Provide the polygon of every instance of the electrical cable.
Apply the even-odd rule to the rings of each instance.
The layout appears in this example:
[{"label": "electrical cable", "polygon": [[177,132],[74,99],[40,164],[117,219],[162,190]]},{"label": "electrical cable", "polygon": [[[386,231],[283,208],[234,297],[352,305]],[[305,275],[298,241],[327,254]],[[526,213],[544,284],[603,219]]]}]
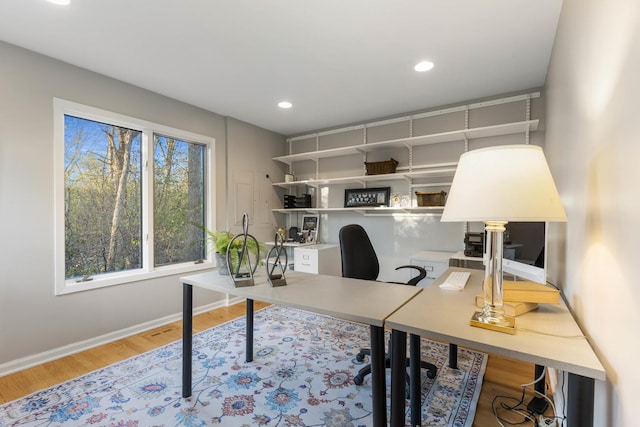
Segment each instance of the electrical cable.
[{"label": "electrical cable", "polygon": [[575,339],[580,339],[584,338],[587,339],[589,338],[584,335],[562,335],[549,333],[530,329],[519,327],[516,326],[516,329],[520,331],[534,333],[542,335],[556,337],[560,338]]},{"label": "electrical cable", "polygon": [[528,386],[536,384],[544,378],[546,374],[547,368],[546,366],[543,366],[543,369],[541,374],[538,378],[533,381],[529,383],[519,385],[521,386],[519,387],[525,388]]},{"label": "electrical cable", "polygon": [[[505,423],[509,425],[521,425],[532,421],[534,427],[547,427],[546,420],[559,420],[561,424],[567,417],[556,415],[556,410],[554,402],[547,396],[543,393],[541,393],[534,389],[533,393],[547,400],[550,405],[553,415],[547,416],[536,414],[526,408],[521,408],[524,404],[527,387],[534,385],[538,383],[545,378],[547,368],[543,367],[542,373],[535,379],[532,382],[521,384],[522,393],[519,399],[511,396],[495,396],[492,402],[492,410],[497,422],[501,427],[505,427]],[[504,418],[499,411],[500,409],[514,413],[523,418],[519,421],[510,421]],[[502,402],[498,405],[495,404],[498,399],[503,399],[511,401],[516,403],[509,404]],[[564,381],[561,388],[564,401]]]},{"label": "electrical cable", "polygon": [[[506,427],[502,422],[512,425],[521,425],[530,421],[535,421],[534,419],[516,409],[520,406],[524,405],[524,401],[525,393],[524,395],[524,388],[520,399],[509,396],[495,396],[492,402],[492,410],[497,422],[501,427]],[[498,409],[496,406],[496,401],[499,399],[503,399],[512,400],[518,402],[513,405],[508,405],[504,402],[500,402],[499,408],[501,408],[507,411],[511,411],[516,412],[524,418],[519,421],[510,421],[504,418],[498,413]]]}]

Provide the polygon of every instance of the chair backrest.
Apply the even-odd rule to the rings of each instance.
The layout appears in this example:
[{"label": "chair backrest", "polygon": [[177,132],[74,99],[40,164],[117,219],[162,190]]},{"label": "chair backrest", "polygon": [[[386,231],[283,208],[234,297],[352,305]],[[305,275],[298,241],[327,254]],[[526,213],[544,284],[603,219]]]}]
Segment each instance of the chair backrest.
[{"label": "chair backrest", "polygon": [[342,270],[342,276],[352,278],[367,280],[376,280],[379,273],[379,262],[372,244],[364,228],[357,224],[350,224],[341,228],[339,232],[339,238],[341,254]]}]

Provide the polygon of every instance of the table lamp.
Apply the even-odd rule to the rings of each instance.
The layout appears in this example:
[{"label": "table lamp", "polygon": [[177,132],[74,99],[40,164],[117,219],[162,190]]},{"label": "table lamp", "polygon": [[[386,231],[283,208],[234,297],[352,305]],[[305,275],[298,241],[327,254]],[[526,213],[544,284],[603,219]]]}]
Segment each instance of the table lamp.
[{"label": "table lamp", "polygon": [[489,147],[465,152],[460,158],[444,209],[441,220],[445,222],[484,222],[486,234],[485,244],[486,248],[485,270],[483,286],[484,304],[482,311],[474,314],[471,321],[472,325],[509,333],[515,333],[515,318],[505,316],[503,308],[503,234],[506,224],[510,221],[528,222],[563,221],[567,219],[542,149],[538,146],[521,144]]}]

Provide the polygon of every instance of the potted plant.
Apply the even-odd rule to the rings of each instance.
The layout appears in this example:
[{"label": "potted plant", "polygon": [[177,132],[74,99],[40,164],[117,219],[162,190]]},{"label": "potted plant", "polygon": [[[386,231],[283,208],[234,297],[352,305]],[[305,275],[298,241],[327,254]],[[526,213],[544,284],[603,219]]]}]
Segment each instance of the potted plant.
[{"label": "potted plant", "polygon": [[[229,231],[213,231],[205,228],[206,240],[212,243],[215,253],[216,261],[218,268],[219,274],[224,275],[228,275],[229,271],[227,263],[227,252],[229,244],[235,235]],[[265,246],[259,243],[258,244],[252,239],[247,239],[247,250],[257,259],[260,253],[266,254],[266,250]],[[239,255],[243,245],[242,239],[237,239],[233,244],[231,248],[231,257],[233,265],[237,265]],[[264,261],[260,260],[258,264],[262,265]]]}]

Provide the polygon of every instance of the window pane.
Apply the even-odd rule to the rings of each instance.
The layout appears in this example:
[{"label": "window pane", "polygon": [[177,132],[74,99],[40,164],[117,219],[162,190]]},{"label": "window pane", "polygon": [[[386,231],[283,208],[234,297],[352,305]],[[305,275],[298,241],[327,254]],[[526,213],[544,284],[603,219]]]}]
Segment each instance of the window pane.
[{"label": "window pane", "polygon": [[141,235],[142,231],[141,208],[141,132],[134,130],[71,116],[65,115],[64,141],[65,147],[65,278],[72,278],[141,268]]},{"label": "window pane", "polygon": [[155,134],[154,140],[154,262],[156,266],[205,259],[205,245],[203,228],[205,224],[204,186],[205,172],[204,166],[205,146]]}]

